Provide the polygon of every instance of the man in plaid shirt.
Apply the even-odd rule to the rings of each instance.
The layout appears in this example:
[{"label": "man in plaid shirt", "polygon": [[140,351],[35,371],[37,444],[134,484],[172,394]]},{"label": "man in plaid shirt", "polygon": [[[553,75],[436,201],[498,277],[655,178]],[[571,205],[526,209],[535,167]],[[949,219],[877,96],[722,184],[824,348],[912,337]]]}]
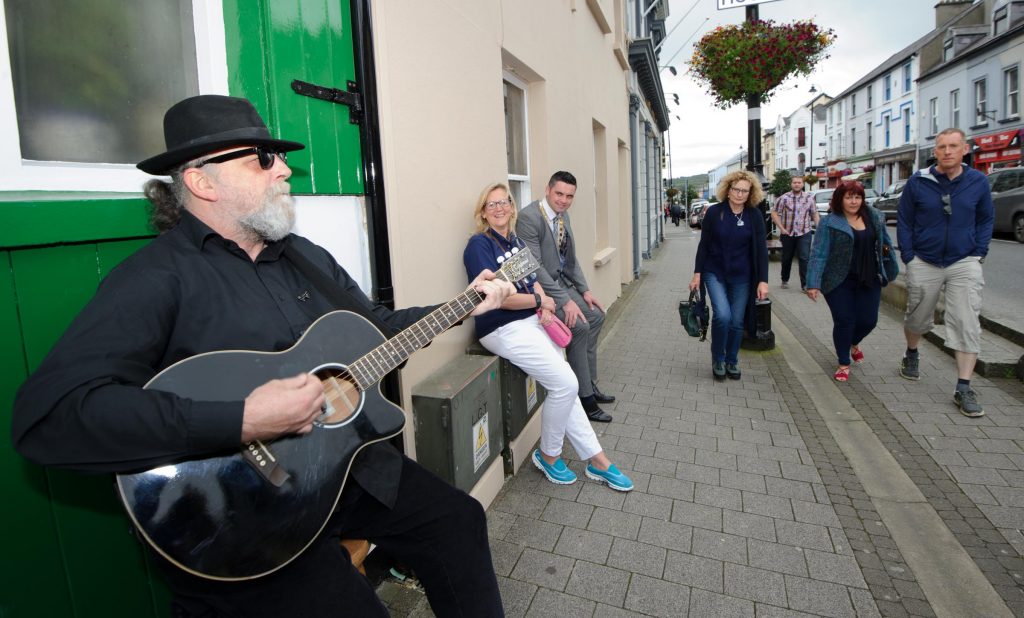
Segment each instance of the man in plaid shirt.
[{"label": "man in plaid shirt", "polygon": [[791,181],[791,191],[785,194],[778,199],[771,213],[772,218],[779,231],[782,245],[781,268],[782,288],[788,288],[792,260],[795,252],[798,256],[799,272],[802,289],[806,290],[806,274],[812,238],[812,221],[815,227],[820,222],[813,195],[803,192],[804,180],[802,176],[794,176]]}]

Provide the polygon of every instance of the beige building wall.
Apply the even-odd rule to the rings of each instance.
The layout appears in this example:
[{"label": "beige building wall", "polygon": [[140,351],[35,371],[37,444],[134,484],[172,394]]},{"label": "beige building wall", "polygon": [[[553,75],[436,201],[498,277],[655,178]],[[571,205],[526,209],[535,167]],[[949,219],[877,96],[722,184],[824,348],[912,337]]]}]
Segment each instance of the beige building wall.
[{"label": "beige building wall", "polygon": [[[503,76],[506,70],[528,84],[530,181],[534,200],[541,197],[549,175],[560,168],[573,172],[579,183],[571,215],[580,258],[592,290],[607,308],[618,296],[621,284],[630,280],[631,225],[628,157],[622,152],[630,143],[625,68],[615,55],[615,35],[624,16],[611,14],[619,3],[575,0],[382,0],[373,3],[373,28],[377,68],[383,163],[396,302],[398,307],[436,303],[455,297],[467,284],[461,256],[468,237],[473,233],[472,208],[483,185],[507,179]],[[411,410],[411,390],[416,384],[460,354],[474,338],[471,319],[414,356],[402,372],[405,410]],[[407,451],[415,454],[412,423],[406,426]],[[594,267],[594,257],[607,262]]]}]

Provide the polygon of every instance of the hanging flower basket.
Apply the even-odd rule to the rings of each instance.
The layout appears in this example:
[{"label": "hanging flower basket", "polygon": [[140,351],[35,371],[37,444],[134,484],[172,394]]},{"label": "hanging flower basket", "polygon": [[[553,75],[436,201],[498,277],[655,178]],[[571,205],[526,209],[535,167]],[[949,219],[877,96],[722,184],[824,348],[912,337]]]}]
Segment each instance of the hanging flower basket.
[{"label": "hanging flower basket", "polygon": [[798,21],[788,24],[776,24],[768,19],[734,25],[720,26],[702,37],[696,45],[691,61],[690,71],[694,79],[713,97],[715,106],[724,109],[747,101],[748,97],[755,96],[762,104],[769,101],[775,88],[791,75],[809,75],[818,62],[828,57],[826,52],[835,40],[833,29],[822,29],[810,21]]}]

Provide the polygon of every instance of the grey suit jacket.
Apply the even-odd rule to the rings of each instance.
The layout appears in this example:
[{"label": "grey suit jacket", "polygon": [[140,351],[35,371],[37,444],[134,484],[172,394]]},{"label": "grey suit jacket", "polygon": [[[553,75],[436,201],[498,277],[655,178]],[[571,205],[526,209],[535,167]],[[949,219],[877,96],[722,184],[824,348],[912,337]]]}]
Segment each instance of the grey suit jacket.
[{"label": "grey suit jacket", "polygon": [[549,221],[539,201],[534,201],[517,214],[516,233],[543,265],[537,272],[538,279],[544,291],[554,299],[558,308],[562,307],[570,298],[566,290],[570,287],[575,288],[582,296],[589,288],[576,256],[575,245],[568,212],[563,213],[568,245],[565,266],[561,267],[556,237],[551,229]]}]

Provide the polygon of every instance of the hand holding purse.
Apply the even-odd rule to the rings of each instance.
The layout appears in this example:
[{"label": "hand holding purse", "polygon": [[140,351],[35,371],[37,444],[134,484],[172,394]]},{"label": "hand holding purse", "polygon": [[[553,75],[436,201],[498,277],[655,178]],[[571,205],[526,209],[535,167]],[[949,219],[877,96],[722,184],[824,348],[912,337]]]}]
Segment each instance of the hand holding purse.
[{"label": "hand holding purse", "polygon": [[[542,326],[553,342],[561,348],[565,348],[572,340],[572,333],[568,326],[557,317],[557,315],[552,315],[552,321],[548,324],[542,324]],[[542,314],[542,310],[538,308],[537,313],[539,319]]]},{"label": "hand holding purse", "polygon": [[698,289],[690,291],[689,299],[680,301],[678,308],[682,325],[690,336],[695,337],[699,337],[699,341],[705,341],[707,332],[708,325],[710,321],[710,312],[703,296]]}]

